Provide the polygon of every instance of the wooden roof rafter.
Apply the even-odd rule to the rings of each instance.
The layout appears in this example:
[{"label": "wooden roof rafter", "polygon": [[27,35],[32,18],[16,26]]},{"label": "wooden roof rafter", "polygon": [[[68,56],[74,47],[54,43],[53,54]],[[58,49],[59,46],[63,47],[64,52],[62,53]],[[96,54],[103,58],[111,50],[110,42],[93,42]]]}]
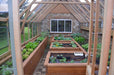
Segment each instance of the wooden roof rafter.
[{"label": "wooden roof rafter", "polygon": [[29,11],[32,5],[33,5],[36,0],[33,0],[28,6],[20,15],[20,17],[23,16],[23,15],[28,9]]},{"label": "wooden roof rafter", "polygon": [[58,6],[58,4],[53,4],[50,6],[51,7],[47,9],[40,15],[39,16],[35,21],[37,22],[41,22],[52,10]]},{"label": "wooden roof rafter", "polygon": [[27,21],[30,22],[31,21],[32,23],[32,19],[33,19],[37,16],[38,12],[39,14],[41,10],[42,11],[45,7],[46,9],[46,4],[44,4],[40,9],[39,7],[39,11],[38,9],[35,14],[30,17]]},{"label": "wooden roof rafter", "polygon": [[73,14],[76,19],[78,19],[79,22],[85,21],[84,22],[86,21],[78,15],[76,13],[72,8],[70,5],[66,5],[64,4],[65,7]]},{"label": "wooden roof rafter", "polygon": [[74,5],[70,5],[75,11],[75,13],[79,13],[78,14],[81,18],[87,22],[89,21],[88,17],[87,19],[86,16],[82,15],[82,13],[78,10],[80,9],[77,9]]},{"label": "wooden roof rafter", "polygon": [[48,9],[53,5],[46,4],[46,6],[38,13],[36,15],[31,21],[34,21],[34,23],[36,19]]},{"label": "wooden roof rafter", "polygon": [[60,1],[43,1],[41,2],[35,2],[35,4],[78,4],[89,5],[88,3],[78,2],[72,2]]}]

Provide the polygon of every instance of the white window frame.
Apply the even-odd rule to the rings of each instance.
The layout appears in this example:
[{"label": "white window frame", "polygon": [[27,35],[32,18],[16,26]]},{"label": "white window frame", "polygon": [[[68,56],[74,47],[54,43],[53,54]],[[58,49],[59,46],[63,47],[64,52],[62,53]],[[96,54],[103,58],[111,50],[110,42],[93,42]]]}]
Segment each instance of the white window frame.
[{"label": "white window frame", "polygon": [[[52,19],[50,21],[50,33],[72,33],[72,19]],[[65,21],[71,21],[71,32],[66,32],[65,29]],[[59,32],[58,30],[59,26],[58,28],[59,24],[58,26],[58,21],[62,21],[61,20],[63,21],[64,20],[64,32]],[[52,20],[56,20],[57,22],[57,31],[52,31],[51,28],[51,24]]]}]

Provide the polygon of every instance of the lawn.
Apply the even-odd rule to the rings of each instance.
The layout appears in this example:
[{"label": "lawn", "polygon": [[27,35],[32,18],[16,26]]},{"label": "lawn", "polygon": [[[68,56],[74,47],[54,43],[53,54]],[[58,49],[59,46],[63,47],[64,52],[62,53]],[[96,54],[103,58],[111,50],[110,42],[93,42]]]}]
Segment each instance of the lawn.
[{"label": "lawn", "polygon": [[[5,40],[1,39],[0,42],[0,48],[3,48],[4,49],[0,49],[0,55],[1,55],[6,52],[8,51],[8,47],[6,47],[5,46],[9,45],[8,44],[7,39],[3,39]],[[28,27],[25,27],[24,34],[25,32],[25,41],[29,40],[28,39]],[[21,36],[21,43],[25,42],[24,41],[22,33]],[[31,30],[30,29],[30,38],[32,34]],[[2,47],[5,47],[6,48],[4,48]]]},{"label": "lawn", "polygon": [[8,47],[4,48],[0,50],[0,55],[1,55],[6,52],[8,51]]}]

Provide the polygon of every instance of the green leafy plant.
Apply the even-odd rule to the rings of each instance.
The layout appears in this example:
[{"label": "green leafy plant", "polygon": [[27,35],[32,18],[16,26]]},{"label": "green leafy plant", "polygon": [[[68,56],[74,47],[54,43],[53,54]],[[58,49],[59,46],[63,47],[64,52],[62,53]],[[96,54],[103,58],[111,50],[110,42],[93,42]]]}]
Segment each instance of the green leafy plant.
[{"label": "green leafy plant", "polygon": [[75,41],[71,41],[72,48],[73,46],[74,48],[78,46],[73,42]]},{"label": "green leafy plant", "polygon": [[28,43],[24,46],[28,49],[29,47],[30,49],[33,43],[31,42]]},{"label": "green leafy plant", "polygon": [[58,60],[62,63],[66,63],[66,59],[67,60],[64,56],[63,58]]},{"label": "green leafy plant", "polygon": [[12,61],[7,61],[6,63],[8,66],[9,67],[13,66],[12,65]]},{"label": "green leafy plant", "polygon": [[83,44],[82,46],[87,52],[88,50],[88,42],[87,44]]},{"label": "green leafy plant", "polygon": [[71,34],[71,37],[75,38],[76,37],[80,37],[81,35],[81,33],[75,33]]},{"label": "green leafy plant", "polygon": [[44,39],[44,37],[38,37],[37,40],[37,42],[42,42]]},{"label": "green leafy plant", "polygon": [[85,38],[83,37],[75,37],[74,40],[80,44],[83,44],[85,42]]},{"label": "green leafy plant", "polygon": [[64,36],[60,37],[55,36],[54,39],[57,40],[73,40],[71,38],[65,37]]},{"label": "green leafy plant", "polygon": [[27,59],[29,55],[28,54],[24,54],[23,56],[23,60]]},{"label": "green leafy plant", "polygon": [[57,42],[53,42],[52,48],[53,47],[62,47],[63,45],[61,43]]},{"label": "green leafy plant", "polygon": [[56,57],[51,56],[49,59],[50,59],[51,63],[56,63]]},{"label": "green leafy plant", "polygon": [[40,35],[41,33],[41,37],[45,38],[45,37],[49,35],[49,34],[48,30],[47,32],[41,32]]},{"label": "green leafy plant", "polygon": [[86,63],[87,61],[87,59],[83,59],[85,60],[80,61],[80,63]]},{"label": "green leafy plant", "polygon": [[70,63],[75,63],[75,61],[73,60],[71,60]]},{"label": "green leafy plant", "polygon": [[12,72],[8,70],[6,70],[4,74],[7,75],[12,75]]}]

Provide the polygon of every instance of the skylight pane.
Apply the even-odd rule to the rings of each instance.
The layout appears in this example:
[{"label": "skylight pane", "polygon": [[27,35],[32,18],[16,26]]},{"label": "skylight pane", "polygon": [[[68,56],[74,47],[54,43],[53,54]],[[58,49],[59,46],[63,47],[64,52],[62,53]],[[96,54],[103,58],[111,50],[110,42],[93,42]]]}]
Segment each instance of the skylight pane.
[{"label": "skylight pane", "polygon": [[33,4],[31,7],[30,11],[32,11],[37,5],[38,4]]},{"label": "skylight pane", "polygon": [[84,0],[79,0],[82,2],[87,2]]},{"label": "skylight pane", "polygon": [[41,2],[43,0],[36,0],[36,2]]}]

